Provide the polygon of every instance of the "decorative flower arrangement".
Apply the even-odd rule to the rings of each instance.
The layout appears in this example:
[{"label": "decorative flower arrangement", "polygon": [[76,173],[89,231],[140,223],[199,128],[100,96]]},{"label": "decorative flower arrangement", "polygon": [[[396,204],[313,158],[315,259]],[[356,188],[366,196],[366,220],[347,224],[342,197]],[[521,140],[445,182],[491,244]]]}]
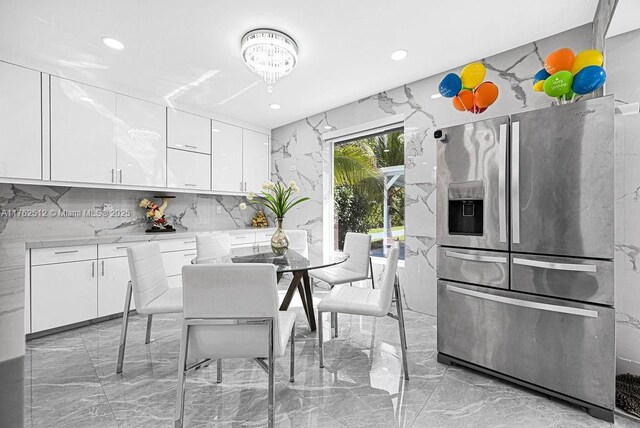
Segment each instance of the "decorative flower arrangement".
[{"label": "decorative flower arrangement", "polygon": [[246,197],[247,203],[243,202],[239,204],[239,209],[247,209],[247,204],[260,204],[272,211],[276,218],[277,222],[277,228],[271,240],[272,251],[278,255],[284,255],[288,250],[289,243],[288,238],[282,229],[282,225],[284,217],[289,210],[295,206],[308,200],[308,197],[301,197],[297,198],[293,195],[300,190],[295,181],[291,180],[286,186],[281,182],[275,183],[269,180],[263,184],[261,193],[257,194],[250,192]]}]

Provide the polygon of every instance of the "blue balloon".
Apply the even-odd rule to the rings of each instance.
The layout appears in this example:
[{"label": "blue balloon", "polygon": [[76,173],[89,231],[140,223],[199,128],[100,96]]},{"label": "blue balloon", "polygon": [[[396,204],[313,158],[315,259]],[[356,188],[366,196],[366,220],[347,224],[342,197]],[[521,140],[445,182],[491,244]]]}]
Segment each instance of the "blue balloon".
[{"label": "blue balloon", "polygon": [[535,85],[538,81],[545,80],[549,77],[550,77],[550,74],[543,68],[535,74],[533,80],[533,84]]},{"label": "blue balloon", "polygon": [[582,95],[590,93],[602,87],[606,80],[606,72],[602,67],[595,65],[585,67],[575,74],[572,85],[572,90],[577,94]]},{"label": "blue balloon", "polygon": [[453,73],[449,73],[444,77],[440,83],[439,87],[439,91],[442,96],[448,98],[453,98],[459,93],[462,88],[462,83],[460,78],[457,74]]}]

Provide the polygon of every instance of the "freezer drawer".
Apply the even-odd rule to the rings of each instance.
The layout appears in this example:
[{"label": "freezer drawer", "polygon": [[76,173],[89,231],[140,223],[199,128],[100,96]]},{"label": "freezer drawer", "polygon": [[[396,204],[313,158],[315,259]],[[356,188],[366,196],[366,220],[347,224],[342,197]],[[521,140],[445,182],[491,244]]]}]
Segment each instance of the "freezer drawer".
[{"label": "freezer drawer", "polygon": [[593,260],[519,254],[511,254],[511,289],[517,291],[607,305],[614,305],[614,267],[612,261]]},{"label": "freezer drawer", "polygon": [[493,287],[509,289],[509,266],[508,253],[464,249],[445,247],[439,247],[437,261],[437,277],[443,279],[455,281],[471,283]]},{"label": "freezer drawer", "polygon": [[614,309],[541,297],[438,280],[437,329],[439,352],[607,409],[613,409],[615,390],[615,350]]}]

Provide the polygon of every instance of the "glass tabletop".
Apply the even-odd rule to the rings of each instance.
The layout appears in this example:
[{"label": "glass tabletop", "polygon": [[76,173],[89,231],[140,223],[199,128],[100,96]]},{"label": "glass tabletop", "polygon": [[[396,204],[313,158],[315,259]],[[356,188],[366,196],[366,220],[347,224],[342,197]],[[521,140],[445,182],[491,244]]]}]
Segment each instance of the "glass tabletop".
[{"label": "glass tabletop", "polygon": [[[332,252],[324,255],[320,250],[309,249],[309,255],[303,255],[291,249],[283,256],[276,256],[271,250],[270,245],[264,246],[233,248],[228,258],[234,263],[270,263],[276,265],[278,273],[282,273],[316,269],[336,265],[344,262],[349,258],[349,254],[342,252]],[[198,264],[211,263],[217,260],[207,259],[197,261]]]}]

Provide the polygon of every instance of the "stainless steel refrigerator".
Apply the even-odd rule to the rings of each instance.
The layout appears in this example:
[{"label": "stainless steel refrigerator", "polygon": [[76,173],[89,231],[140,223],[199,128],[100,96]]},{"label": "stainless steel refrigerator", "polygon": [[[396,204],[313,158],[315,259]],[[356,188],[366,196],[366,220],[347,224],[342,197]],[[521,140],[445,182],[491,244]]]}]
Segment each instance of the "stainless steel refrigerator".
[{"label": "stainless steel refrigerator", "polygon": [[614,109],[613,97],[609,96],[441,129],[434,134],[437,142],[437,190],[438,361],[465,365],[512,381],[583,406],[594,416],[612,422],[615,394],[615,326],[613,266],[614,248],[614,171],[613,167]]}]

